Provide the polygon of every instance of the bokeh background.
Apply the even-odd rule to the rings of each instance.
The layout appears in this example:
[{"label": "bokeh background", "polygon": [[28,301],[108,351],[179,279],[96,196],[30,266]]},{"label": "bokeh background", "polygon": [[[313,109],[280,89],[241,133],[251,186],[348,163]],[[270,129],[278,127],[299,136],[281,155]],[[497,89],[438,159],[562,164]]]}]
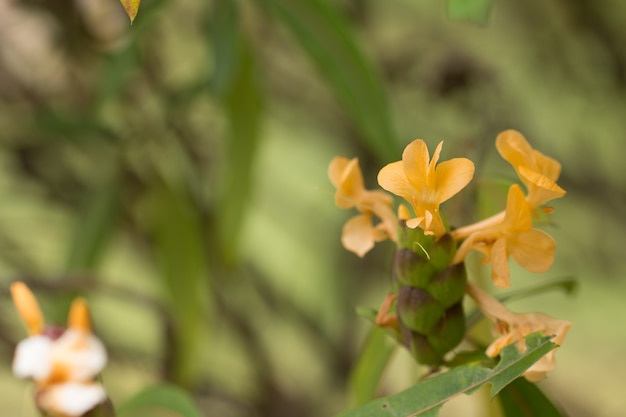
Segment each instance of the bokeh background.
[{"label": "bokeh background", "polygon": [[[537,149],[561,161],[565,198],[554,202],[555,212],[540,225],[558,241],[557,258],[551,272],[538,276],[514,268],[513,287],[522,288],[565,277],[575,277],[579,285],[573,295],[553,292],[509,304],[515,312],[538,310],[573,322],[573,328],[557,355],[558,367],[540,387],[570,416],[622,416],[626,356],[624,255],[626,91],[626,7],[619,1],[578,0],[467,2],[469,16],[445,1],[318,0],[194,1],[145,0],[132,27],[117,0],[0,0],[0,357],[0,406],[3,415],[34,416],[28,384],[13,378],[9,370],[14,346],[25,334],[8,296],[8,285],[15,279],[27,282],[38,295],[49,322],[64,323],[70,298],[81,294],[89,299],[97,332],[109,348],[110,363],[102,378],[114,402],[121,403],[149,384],[168,380],[189,390],[206,416],[329,416],[349,406],[351,372],[371,325],[354,313],[357,306],[376,308],[388,290],[392,244],[382,242],[362,260],[342,248],[339,239],[342,223],[353,214],[336,208],[325,169],[334,155],[359,156],[367,185],[373,188],[379,167],[400,158],[402,148],[414,138],[424,138],[431,148],[444,139],[443,158],[465,156],[475,161],[478,170],[470,187],[443,207],[453,223],[463,224],[500,210],[515,172],[495,152],[495,135],[508,127],[521,131]],[[383,395],[413,384],[421,373],[402,350],[396,350],[378,390]],[[462,415],[487,415],[476,397],[460,398]],[[489,273],[470,258],[473,280]],[[443,411],[459,416],[452,404]]]}]

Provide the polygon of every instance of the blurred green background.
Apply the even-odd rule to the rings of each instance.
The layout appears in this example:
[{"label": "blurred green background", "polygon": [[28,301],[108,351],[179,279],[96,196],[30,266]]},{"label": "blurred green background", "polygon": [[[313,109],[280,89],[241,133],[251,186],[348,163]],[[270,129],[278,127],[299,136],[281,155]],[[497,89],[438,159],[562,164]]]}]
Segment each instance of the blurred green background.
[{"label": "blurred green background", "polygon": [[[189,389],[206,416],[329,416],[350,406],[349,376],[371,324],[355,315],[355,306],[377,307],[389,289],[390,242],[380,244],[362,260],[340,247],[341,226],[352,214],[336,208],[326,170],[333,155],[358,156],[369,188],[383,164],[399,159],[404,146],[414,138],[424,138],[431,148],[444,139],[443,159],[465,155],[475,162],[478,170],[470,187],[443,207],[453,223],[463,224],[500,210],[515,172],[495,152],[495,135],[508,127],[522,131],[534,147],[563,163],[562,185],[569,193],[554,204],[555,213],[541,226],[557,239],[557,261],[550,272],[539,277],[514,268],[513,287],[533,286],[552,278],[575,276],[581,285],[573,297],[554,292],[509,304],[515,312],[539,311],[573,322],[573,328],[557,355],[558,367],[541,386],[569,416],[622,416],[626,360],[624,253],[626,90],[626,6],[617,1],[434,1],[310,0],[202,1],[145,0],[132,27],[117,0],[8,0],[0,2],[0,320],[0,403],[4,415],[34,416],[28,383],[14,379],[9,369],[15,343],[25,336],[7,293],[10,281],[25,280],[38,296],[49,322],[63,323],[72,296],[87,296],[98,334],[108,346],[111,361],[102,378],[114,402],[119,404],[150,383],[167,380]],[[414,383],[420,373],[405,352],[396,350],[378,392],[393,393]],[[446,406],[442,415],[485,416],[478,394]],[[469,262],[476,280],[486,275],[474,258]]]}]

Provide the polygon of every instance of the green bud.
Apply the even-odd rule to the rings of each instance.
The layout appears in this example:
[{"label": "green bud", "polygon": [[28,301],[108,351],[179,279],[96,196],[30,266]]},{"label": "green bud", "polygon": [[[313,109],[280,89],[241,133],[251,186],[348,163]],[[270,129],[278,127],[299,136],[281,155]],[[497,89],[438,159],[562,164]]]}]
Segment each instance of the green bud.
[{"label": "green bud", "polygon": [[418,287],[425,287],[429,283],[433,276],[433,269],[427,258],[405,248],[397,249],[394,255],[392,265],[392,282],[397,287],[404,285],[410,285]]},{"label": "green bud", "polygon": [[428,334],[439,320],[443,314],[445,309],[441,304],[425,291],[419,288],[408,286],[403,286],[399,289],[396,307],[398,316],[400,320],[407,328],[424,334]]},{"label": "green bud", "polygon": [[459,263],[451,266],[438,273],[427,286],[426,290],[438,301],[442,304],[444,308],[447,308],[463,299],[467,282],[466,270],[463,263]]},{"label": "green bud", "polygon": [[441,353],[442,356],[449,351],[456,347],[464,337],[466,328],[465,323],[465,317],[461,301],[454,305],[445,311],[440,321],[432,329],[428,336],[429,343],[435,351]]},{"label": "green bud", "polygon": [[398,237],[397,244],[398,248],[402,248],[409,249],[415,252],[419,251],[421,247],[428,250],[435,240],[435,237],[431,235],[425,235],[422,228],[417,227],[413,229],[407,227],[405,222],[401,220],[398,230]]},{"label": "green bud", "polygon": [[420,363],[427,365],[439,365],[442,361],[442,355],[437,352],[424,335],[406,328],[402,328],[402,335],[404,344],[415,359]]},{"label": "green bud", "polygon": [[456,243],[451,234],[447,233],[442,236],[428,248],[428,252],[430,259],[430,261],[435,271],[441,271],[449,266],[456,253]]}]

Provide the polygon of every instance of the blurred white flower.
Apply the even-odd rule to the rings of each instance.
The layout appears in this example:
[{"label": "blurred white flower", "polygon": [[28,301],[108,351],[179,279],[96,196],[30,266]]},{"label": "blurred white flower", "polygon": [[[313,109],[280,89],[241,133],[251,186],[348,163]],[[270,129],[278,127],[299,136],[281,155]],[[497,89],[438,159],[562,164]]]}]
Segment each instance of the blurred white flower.
[{"label": "blurred white flower", "polygon": [[13,373],[20,378],[32,378],[37,388],[35,399],[39,408],[50,416],[67,417],[79,417],[106,400],[107,396],[103,386],[94,380],[106,365],[107,357],[104,345],[91,331],[91,326],[87,304],[83,299],[76,299],[71,306],[67,329],[55,332],[49,327],[45,327],[40,309],[36,300],[26,285],[18,281],[11,286],[12,296],[17,309],[31,335],[17,345],[13,362]]}]

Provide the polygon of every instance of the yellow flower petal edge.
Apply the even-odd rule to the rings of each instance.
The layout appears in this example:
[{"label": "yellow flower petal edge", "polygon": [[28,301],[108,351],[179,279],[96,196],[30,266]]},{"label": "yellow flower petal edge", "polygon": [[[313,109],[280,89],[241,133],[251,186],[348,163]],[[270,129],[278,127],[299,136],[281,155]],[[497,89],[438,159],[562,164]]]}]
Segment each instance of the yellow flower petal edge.
[{"label": "yellow flower petal edge", "polygon": [[11,284],[10,288],[13,301],[18,312],[26,326],[29,335],[36,335],[42,333],[44,326],[44,319],[38,303],[30,289],[22,282],[17,281]]},{"label": "yellow flower petal edge", "polygon": [[497,287],[508,288],[510,284],[508,261],[510,255],[519,265],[532,272],[538,273],[548,271],[553,263],[556,245],[552,237],[542,231],[532,228],[532,215],[530,205],[519,185],[515,184],[510,187],[507,199],[507,206],[501,221],[471,234],[461,245],[455,256],[453,263],[458,263],[462,261],[469,250],[473,249],[482,252],[485,256],[483,262],[492,264],[492,280]]},{"label": "yellow flower petal edge", "polygon": [[467,158],[456,158],[437,164],[444,142],[439,143],[431,159],[425,142],[421,139],[415,139],[404,150],[401,161],[391,163],[382,168],[378,175],[378,183],[384,189],[405,199],[413,209],[415,217],[407,220],[407,226],[412,228],[421,227],[425,233],[440,236],[446,232],[439,210],[440,205],[464,188],[472,179],[474,172],[474,164]]},{"label": "yellow flower petal edge", "polygon": [[[492,357],[498,356],[503,348],[513,343],[517,343],[517,347],[522,353],[526,351],[525,337],[537,331],[546,336],[553,335],[553,342],[559,345],[562,344],[571,326],[571,322],[553,318],[547,315],[540,313],[517,314],[510,311],[498,301],[473,284],[469,282],[466,289],[467,294],[472,297],[485,316],[494,323],[494,333],[499,337],[490,344],[486,351],[487,356]],[[527,370],[523,375],[531,382],[537,382],[542,380],[546,377],[548,372],[553,370],[557,366],[554,358],[556,349],[547,354]]]},{"label": "yellow flower petal edge", "polygon": [[[397,241],[397,234],[398,220],[392,209],[393,198],[382,191],[365,189],[362,175],[357,158],[350,159],[343,157],[335,157],[329,165],[328,173],[331,183],[336,187],[335,202],[338,207],[346,209],[355,208],[362,214],[352,218],[344,225],[341,242],[345,248],[361,257],[373,248],[375,242],[379,242],[388,238]],[[373,226],[373,215],[382,221],[378,224]]]},{"label": "yellow flower petal edge", "polygon": [[520,132],[513,130],[506,130],[499,134],[496,139],[496,147],[501,156],[511,164],[526,187],[528,192],[527,198],[533,210],[553,199],[562,197],[566,192],[556,183],[561,171],[561,166],[559,162],[533,149],[526,139]]}]

